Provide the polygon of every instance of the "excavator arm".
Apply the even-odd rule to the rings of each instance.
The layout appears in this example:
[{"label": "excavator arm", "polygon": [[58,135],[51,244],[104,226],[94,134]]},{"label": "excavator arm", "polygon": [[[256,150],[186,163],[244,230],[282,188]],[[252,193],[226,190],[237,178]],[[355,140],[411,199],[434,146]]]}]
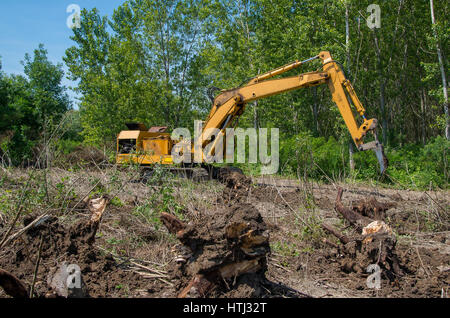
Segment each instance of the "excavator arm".
[{"label": "excavator arm", "polygon": [[[203,147],[210,142],[214,143],[209,149],[209,155],[214,154],[216,144],[220,138],[213,138],[213,128],[219,129],[221,134],[225,133],[226,128],[232,126],[243,112],[247,103],[267,97],[300,88],[328,84],[332,97],[338,108],[357,148],[362,151],[371,149],[375,151],[380,165],[380,170],[383,174],[387,166],[387,160],[384,154],[382,145],[377,139],[376,131],[377,119],[366,119],[365,110],[358,98],[350,82],[346,77],[337,62],[333,60],[329,52],[323,51],[318,55],[304,61],[297,61],[270,71],[254,78],[245,85],[238,88],[223,91],[214,99],[212,108],[203,127],[201,138]],[[270,79],[274,77],[316,59],[322,60],[322,70],[278,79]],[[375,136],[375,141],[364,144],[364,138],[370,130]],[[362,123],[358,125],[353,113],[351,103],[362,118]]]}]

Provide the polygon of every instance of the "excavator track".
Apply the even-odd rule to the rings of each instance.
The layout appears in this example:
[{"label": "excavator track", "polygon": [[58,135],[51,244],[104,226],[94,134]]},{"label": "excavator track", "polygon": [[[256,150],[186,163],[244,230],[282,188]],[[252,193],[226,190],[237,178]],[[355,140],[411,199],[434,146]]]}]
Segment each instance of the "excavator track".
[{"label": "excavator track", "polygon": [[[226,167],[218,167],[204,164],[200,166],[182,167],[159,167],[165,172],[170,173],[177,177],[187,178],[197,182],[202,182],[210,180],[215,180],[223,178],[223,176],[228,175],[231,173],[237,174],[244,175],[243,171],[238,168],[230,166]],[[149,166],[143,166],[141,170],[139,181],[144,183],[151,182],[154,178],[156,172],[156,168]]]}]

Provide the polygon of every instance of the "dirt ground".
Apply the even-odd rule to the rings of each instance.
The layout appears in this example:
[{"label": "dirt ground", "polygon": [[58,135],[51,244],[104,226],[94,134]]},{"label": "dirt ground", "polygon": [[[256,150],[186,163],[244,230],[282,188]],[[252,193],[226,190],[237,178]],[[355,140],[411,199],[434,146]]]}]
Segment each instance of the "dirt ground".
[{"label": "dirt ground", "polygon": [[[124,172],[93,169],[87,171],[51,170],[46,177],[49,185],[48,197],[31,198],[13,234],[46,211],[50,216],[45,222],[25,232],[0,250],[0,268],[13,274],[27,286],[31,286],[40,248],[40,261],[35,282],[35,297],[48,297],[52,293],[48,282],[61,264],[78,264],[89,297],[176,297],[187,284],[190,273],[183,272],[176,260],[180,253],[180,241],[159,222],[159,213],[166,212],[175,215],[188,225],[203,225],[199,235],[203,240],[206,229],[221,228],[234,217],[255,222],[254,227],[268,232],[270,249],[259,276],[246,275],[225,284],[208,297],[448,297],[450,282],[450,244],[449,191],[415,191],[383,188],[375,185],[347,184],[319,184],[270,177],[247,179],[198,182],[182,179],[157,180],[144,184]],[[372,197],[378,201],[393,206],[386,211],[386,222],[393,230],[397,240],[396,251],[403,274],[396,278],[381,272],[381,289],[370,289],[366,283],[370,273],[354,264],[342,251],[340,243],[320,227],[324,221],[349,235],[356,234],[334,209],[338,185],[344,189],[343,204],[349,207],[358,200]],[[29,176],[25,170],[3,172],[0,196],[0,238],[4,235],[15,214],[15,199]],[[106,195],[111,198],[94,239],[89,240],[90,230],[84,227],[90,215],[85,199]],[[0,297],[7,297],[1,287]],[[226,254],[215,252],[216,258]],[[325,244],[324,239],[335,244]],[[41,192],[36,188],[36,197]]]},{"label": "dirt ground", "polygon": [[[405,275],[390,282],[382,273],[381,290],[368,289],[366,283],[369,273],[357,273],[346,270],[345,258],[337,249],[302,239],[291,239],[297,232],[301,238],[303,233],[298,233],[286,220],[296,215],[301,219],[306,219],[312,215],[320,220],[341,228],[346,227],[333,209],[337,191],[334,185],[310,185],[310,188],[299,186],[295,189],[295,182],[273,180],[255,180],[264,183],[268,183],[274,185],[255,190],[253,198],[249,198],[262,211],[264,216],[273,221],[276,230],[272,231],[272,241],[284,241],[288,251],[273,252],[274,258],[269,267],[269,276],[291,287],[302,291],[314,297],[448,297],[448,290],[450,286],[450,236],[448,218],[449,197],[447,192],[430,192],[387,189],[357,185],[340,184],[344,189],[344,201],[349,206],[356,201],[372,197],[381,202],[396,206],[387,211],[387,222],[393,229],[397,237],[397,254]],[[303,191],[311,194],[312,208],[305,208]],[[278,190],[271,195],[266,194],[274,188]],[[302,211],[294,212],[299,206]],[[307,234],[311,239],[315,239]]]}]

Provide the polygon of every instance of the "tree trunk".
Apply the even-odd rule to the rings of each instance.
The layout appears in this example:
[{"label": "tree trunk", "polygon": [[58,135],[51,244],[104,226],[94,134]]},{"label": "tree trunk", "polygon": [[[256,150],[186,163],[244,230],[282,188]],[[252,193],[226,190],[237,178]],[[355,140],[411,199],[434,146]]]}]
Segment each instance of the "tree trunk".
[{"label": "tree trunk", "polygon": [[348,144],[349,156],[349,164],[350,170],[352,173],[355,169],[355,166],[353,154],[354,154],[353,149],[353,141],[349,140]]},{"label": "tree trunk", "polygon": [[426,122],[425,118],[426,118],[425,99],[425,92],[423,89],[421,92],[421,99],[420,97],[421,105],[421,124],[422,126],[421,137],[423,145],[427,144],[426,143]]},{"label": "tree trunk", "polygon": [[382,125],[383,133],[382,131],[383,139],[383,143],[387,144],[387,117],[385,109],[385,84],[384,79],[383,79],[380,86],[380,108],[382,115]]},{"label": "tree trunk", "polygon": [[343,205],[342,200],[343,189],[339,187],[338,189],[338,193],[335,202],[335,210],[339,213],[349,222],[357,229],[360,231],[361,230],[373,221],[373,220],[367,217],[363,216],[356,212],[348,208]]},{"label": "tree trunk", "polygon": [[382,62],[381,57],[381,51],[377,35],[376,30],[374,30],[374,37],[376,50],[375,50],[377,58],[378,70],[380,81],[380,92],[379,90],[381,121],[383,132],[383,143],[387,144],[387,122],[385,108],[385,79],[384,75]]},{"label": "tree trunk", "polygon": [[257,130],[259,127],[258,109],[258,101],[255,101],[253,105],[253,114],[254,128]]},{"label": "tree trunk", "polygon": [[314,126],[314,134],[316,137],[319,133],[318,118],[318,100],[317,91],[317,87],[313,87],[313,101],[314,99],[313,108]]},{"label": "tree trunk", "polygon": [[348,5],[346,2],[345,7],[345,19],[346,37],[346,61],[347,71],[349,75],[350,73],[350,42],[349,23],[349,14]]},{"label": "tree trunk", "polygon": [[[346,3],[345,6],[345,18],[346,38],[346,63],[348,76],[350,76],[351,71],[350,68],[350,41],[349,20],[349,16],[348,3]],[[354,165],[353,152],[352,142],[350,140],[348,144],[349,154],[349,163],[350,171],[353,172],[355,167]]]},{"label": "tree trunk", "polygon": [[[439,63],[442,80],[444,99],[444,109],[446,124],[445,131],[445,135],[448,141],[449,139],[450,141],[450,124],[448,106],[448,98],[447,83],[445,71],[442,54],[441,51],[440,46],[436,32],[433,27],[433,29],[434,35],[436,39],[437,52]],[[435,25],[435,21],[434,10],[433,0],[430,0],[430,7],[432,23],[432,27],[436,26]]]},{"label": "tree trunk", "polygon": [[6,294],[14,298],[29,298],[28,293],[26,285],[14,275],[4,270],[0,269],[0,285],[4,290]]},{"label": "tree trunk", "polygon": [[325,223],[322,223],[321,227],[335,236],[344,244],[346,244],[350,242],[350,239],[345,235],[341,233],[333,227],[332,226]]},{"label": "tree trunk", "polygon": [[[388,122],[388,115],[386,109],[385,89],[388,78],[385,74],[390,74],[390,69],[394,50],[392,48],[390,51],[390,56],[385,66],[383,63],[381,57],[381,44],[379,42],[376,29],[373,30],[375,45],[375,52],[377,57],[378,63],[378,70],[380,81],[380,101],[381,123],[383,131],[382,133],[383,139],[383,143],[387,144],[388,142],[387,136]],[[405,1],[399,1],[399,4],[397,12],[397,18],[394,31],[392,43],[396,43],[395,42],[397,38],[397,34],[399,23],[399,19],[400,15],[404,2]]]}]

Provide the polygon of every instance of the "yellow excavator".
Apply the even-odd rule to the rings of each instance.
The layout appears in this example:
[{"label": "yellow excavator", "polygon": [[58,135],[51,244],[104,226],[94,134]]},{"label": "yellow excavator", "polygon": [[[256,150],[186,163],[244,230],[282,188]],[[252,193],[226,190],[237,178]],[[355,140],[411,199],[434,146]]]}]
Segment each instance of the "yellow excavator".
[{"label": "yellow excavator", "polygon": [[[237,126],[238,119],[243,113],[247,103],[277,94],[301,88],[327,84],[330,90],[332,97],[340,112],[358,150],[363,151],[371,149],[375,151],[380,167],[381,175],[385,172],[388,162],[384,154],[382,143],[378,141],[376,132],[377,124],[377,119],[366,119],[365,110],[357,96],[350,82],[345,76],[337,61],[333,60],[329,52],[324,51],[317,55],[303,61],[296,61],[253,78],[246,84],[240,87],[228,90],[222,90],[213,100],[212,108],[203,126],[200,137],[202,150],[208,145],[208,155],[213,155],[217,147],[225,147],[217,142],[222,139],[215,137],[211,128],[219,129],[219,134],[225,135],[226,128]],[[190,168],[180,167],[173,162],[172,149],[180,140],[172,140],[171,134],[165,131],[167,127],[163,126],[148,129],[142,124],[127,124],[128,129],[120,132],[117,139],[117,152],[116,163],[121,164],[131,162],[145,166],[164,165],[174,170],[184,170]],[[291,70],[319,58],[322,62],[321,70],[283,78],[273,79],[271,78]],[[373,132],[374,140],[364,144],[364,138],[368,132]],[[361,118],[359,126],[352,111],[351,103]],[[188,155],[194,157],[194,144]]]}]

